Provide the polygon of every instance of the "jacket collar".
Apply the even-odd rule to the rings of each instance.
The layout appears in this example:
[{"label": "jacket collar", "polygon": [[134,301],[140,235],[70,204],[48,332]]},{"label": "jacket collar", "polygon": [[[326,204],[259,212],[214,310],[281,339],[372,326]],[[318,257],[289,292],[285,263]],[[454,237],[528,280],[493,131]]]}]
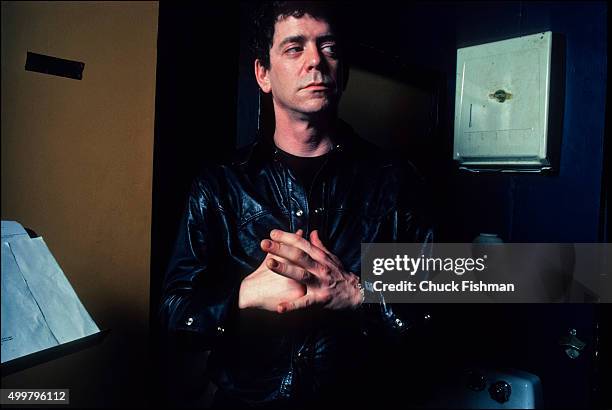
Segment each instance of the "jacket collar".
[{"label": "jacket collar", "polygon": [[[273,136],[268,133],[264,133],[258,130],[256,141],[247,146],[238,152],[238,156],[232,163],[243,165],[250,169],[256,168],[264,163],[278,158],[279,153],[273,141]],[[347,123],[339,119],[337,121],[335,135],[332,136],[332,148],[329,153],[334,156],[341,155],[350,151],[351,144],[356,142],[357,137],[354,131]]]}]

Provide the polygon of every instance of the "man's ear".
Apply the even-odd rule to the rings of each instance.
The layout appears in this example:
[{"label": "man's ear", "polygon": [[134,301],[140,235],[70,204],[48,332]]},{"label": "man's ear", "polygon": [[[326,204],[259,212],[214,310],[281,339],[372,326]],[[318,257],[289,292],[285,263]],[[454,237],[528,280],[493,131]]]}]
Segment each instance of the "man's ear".
[{"label": "man's ear", "polygon": [[271,93],[271,87],[269,77],[269,71],[262,65],[260,60],[256,59],[254,63],[254,69],[256,80],[259,86],[264,93]]}]

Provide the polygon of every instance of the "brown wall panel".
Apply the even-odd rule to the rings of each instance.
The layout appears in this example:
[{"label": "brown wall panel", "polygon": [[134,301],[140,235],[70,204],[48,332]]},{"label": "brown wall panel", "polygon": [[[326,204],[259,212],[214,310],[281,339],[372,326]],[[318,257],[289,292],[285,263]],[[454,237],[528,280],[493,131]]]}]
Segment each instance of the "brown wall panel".
[{"label": "brown wall panel", "polygon": [[[17,220],[43,237],[84,304],[100,327],[112,329],[110,336],[99,346],[2,378],[2,387],[39,388],[70,387],[72,404],[88,406],[142,403],[143,396],[138,394],[148,373],[148,341],[152,170],[158,7],[158,2],[2,2],[2,116],[1,121],[2,175],[2,220]],[[24,70],[27,51],[86,63],[81,81]]]}]

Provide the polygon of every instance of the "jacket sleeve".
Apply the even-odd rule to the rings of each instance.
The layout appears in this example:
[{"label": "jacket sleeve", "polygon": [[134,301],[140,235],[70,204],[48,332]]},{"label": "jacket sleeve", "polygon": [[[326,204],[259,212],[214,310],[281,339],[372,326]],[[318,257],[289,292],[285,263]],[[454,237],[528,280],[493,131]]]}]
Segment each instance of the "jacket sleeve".
[{"label": "jacket sleeve", "polygon": [[165,275],[159,312],[159,317],[162,327],[171,335],[181,337],[185,336],[201,348],[210,349],[224,332],[224,326],[233,310],[237,309],[237,297],[239,289],[239,281],[226,274],[223,268],[223,253],[220,246],[221,240],[219,230],[214,228],[218,210],[205,184],[205,179],[199,178],[194,181],[188,197],[186,208],[181,219],[174,250]]},{"label": "jacket sleeve", "polygon": [[[421,254],[427,256],[432,254],[433,249],[434,229],[429,209],[427,189],[423,180],[413,166],[407,168],[399,168],[400,177],[398,181],[400,185],[398,193],[397,206],[390,215],[393,220],[395,231],[393,235],[393,241],[397,243],[419,243],[421,247]],[[371,332],[377,332],[399,341],[406,335],[428,323],[431,317],[428,313],[423,311],[423,305],[416,308],[414,304],[387,303],[382,292],[375,292],[374,299],[377,303],[364,304],[362,308],[366,318],[366,328]],[[367,285],[365,291],[368,292]]]}]

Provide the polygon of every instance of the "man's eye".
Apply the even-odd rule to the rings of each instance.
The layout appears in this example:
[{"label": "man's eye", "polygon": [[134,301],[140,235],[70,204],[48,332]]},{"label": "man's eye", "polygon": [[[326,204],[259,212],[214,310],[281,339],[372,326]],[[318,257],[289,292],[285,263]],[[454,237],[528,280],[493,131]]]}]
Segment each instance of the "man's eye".
[{"label": "man's eye", "polygon": [[290,54],[294,54],[302,51],[302,47],[296,46],[294,47],[288,48],[285,52]]},{"label": "man's eye", "polygon": [[335,44],[328,44],[322,46],[322,51],[323,51],[328,54],[332,55],[336,55],[337,52],[337,48]]}]

